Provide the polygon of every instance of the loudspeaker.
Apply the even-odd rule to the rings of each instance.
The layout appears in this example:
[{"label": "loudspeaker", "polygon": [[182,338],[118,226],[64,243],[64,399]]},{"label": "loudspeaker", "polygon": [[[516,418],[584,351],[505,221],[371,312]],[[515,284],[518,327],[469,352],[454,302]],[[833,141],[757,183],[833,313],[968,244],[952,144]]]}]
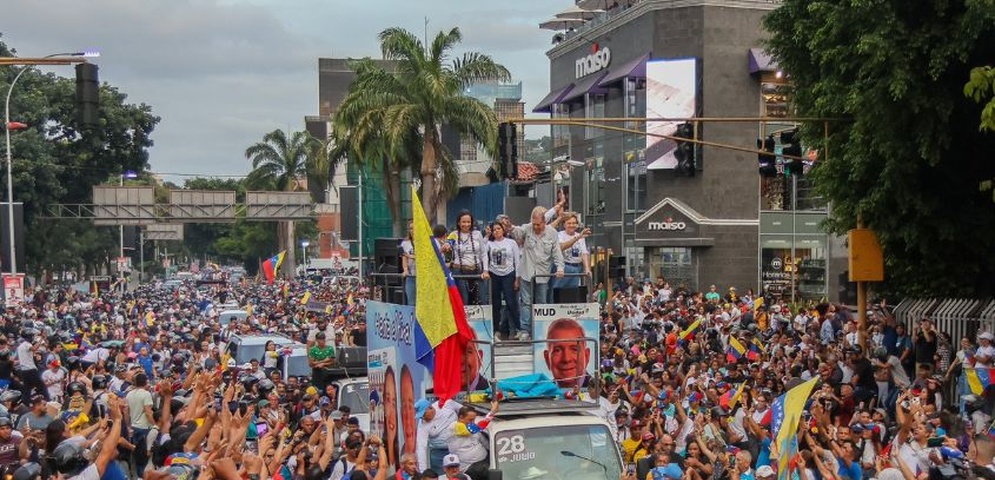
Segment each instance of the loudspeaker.
[{"label": "loudspeaker", "polygon": [[397,238],[376,238],[374,246],[374,256],[378,271],[378,273],[383,265],[389,265],[399,269],[394,271],[398,273],[401,266],[400,259],[400,244],[403,239]]},{"label": "loudspeaker", "polygon": [[588,286],[578,286],[580,287],[568,288],[559,288],[553,290],[553,300],[555,304],[572,303],[586,303],[588,296]]},{"label": "loudspeaker", "polygon": [[340,367],[349,368],[360,368],[367,365],[367,349],[364,347],[338,347],[338,351],[337,360]]}]

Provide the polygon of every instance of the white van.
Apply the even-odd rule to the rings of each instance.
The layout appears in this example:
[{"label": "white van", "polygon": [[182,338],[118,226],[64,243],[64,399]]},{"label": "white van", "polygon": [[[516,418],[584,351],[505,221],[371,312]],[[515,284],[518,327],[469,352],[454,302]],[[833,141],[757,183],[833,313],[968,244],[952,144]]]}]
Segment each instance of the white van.
[{"label": "white van", "polygon": [[247,311],[241,310],[224,310],[219,314],[218,321],[221,326],[227,326],[234,321],[237,323],[239,322],[243,322],[247,319],[248,315]]}]

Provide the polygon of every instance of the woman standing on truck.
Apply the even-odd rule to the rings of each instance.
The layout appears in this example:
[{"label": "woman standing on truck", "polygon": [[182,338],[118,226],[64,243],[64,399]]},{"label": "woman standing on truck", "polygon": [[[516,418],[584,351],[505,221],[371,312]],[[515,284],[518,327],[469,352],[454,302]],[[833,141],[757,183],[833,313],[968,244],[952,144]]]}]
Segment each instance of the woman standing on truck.
[{"label": "woman standing on truck", "polygon": [[[491,278],[491,294],[492,318],[495,336],[503,341],[514,337],[520,329],[520,315],[517,291],[519,286],[517,275],[517,270],[520,254],[520,250],[517,242],[505,236],[504,225],[495,222],[491,227],[491,235],[486,245],[484,260],[485,269]],[[508,314],[507,318],[502,316],[502,299]]]},{"label": "woman standing on truck", "polygon": [[480,280],[472,277],[479,276],[484,279],[488,279],[488,274],[484,269],[484,240],[480,232],[474,229],[474,219],[469,211],[464,210],[457,215],[457,231],[452,235],[453,261],[451,268],[453,273],[464,277],[456,280],[464,305],[478,305],[480,297],[486,298],[486,295],[479,295]]},{"label": "woman standing on truck", "polygon": [[282,366],[283,358],[277,350],[277,346],[274,341],[270,340],[265,343],[263,357],[260,359],[260,363],[267,377],[271,376],[274,371],[281,372],[282,375]]},{"label": "woman standing on truck", "polygon": [[414,228],[413,221],[408,221],[408,232],[407,237],[400,243],[402,274],[404,278],[404,288],[406,304],[411,306],[415,306],[416,294],[416,281],[415,277],[416,273],[415,252],[413,240]]}]

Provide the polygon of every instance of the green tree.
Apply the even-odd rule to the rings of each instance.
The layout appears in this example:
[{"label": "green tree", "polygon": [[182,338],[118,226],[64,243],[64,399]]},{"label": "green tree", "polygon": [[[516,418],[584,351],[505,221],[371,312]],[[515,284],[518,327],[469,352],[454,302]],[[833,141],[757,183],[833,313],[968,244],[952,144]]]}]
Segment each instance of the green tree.
[{"label": "green tree", "polygon": [[[309,155],[314,152],[315,139],[306,131],[293,132],[289,137],[283,130],[278,129],[264,135],[263,140],[247,148],[244,155],[252,162],[253,169],[245,180],[247,187],[255,189],[287,191],[301,190],[304,179],[308,177],[307,166]],[[278,222],[277,237],[279,241],[279,249],[287,252],[283,266],[285,275],[292,277],[296,253],[293,221]]]},{"label": "green tree", "polygon": [[[116,228],[96,227],[90,221],[42,219],[50,206],[59,203],[90,203],[93,187],[128,170],[141,171],[148,169],[148,150],[152,145],[151,134],[159,120],[148,105],[127,103],[127,95],[109,84],[101,84],[99,124],[96,128],[83,128],[77,123],[75,105],[75,80],[52,73],[43,73],[32,67],[22,75],[11,92],[11,120],[29,124],[29,129],[12,133],[14,199],[24,203],[25,217],[27,270],[39,277],[44,272],[58,272],[78,268],[80,273],[94,273],[107,264],[107,259],[117,256]],[[23,67],[0,67],[0,94],[6,94],[12,80]],[[16,54],[0,40],[0,56],[8,58]],[[71,75],[71,67],[64,72]]]},{"label": "green tree", "polygon": [[803,127],[804,142],[829,153],[813,170],[817,187],[833,205],[828,228],[837,235],[855,226],[858,216],[879,235],[886,257],[886,290],[905,295],[989,295],[995,288],[995,236],[995,212],[989,198],[978,191],[979,181],[995,176],[995,138],[978,131],[981,106],[964,96],[963,86],[972,65],[985,65],[995,58],[995,9],[987,1],[959,0],[944,2],[913,0],[906,2],[785,0],[765,18],[764,25],[771,34],[768,47],[793,84],[798,116],[840,118],[830,124],[827,143],[823,141],[822,124]]},{"label": "green tree", "polygon": [[401,165],[417,169],[421,180],[423,205],[430,219],[435,219],[438,205],[456,191],[459,181],[459,168],[441,143],[440,125],[448,125],[484,146],[491,154],[497,153],[497,117],[490,107],[462,94],[469,85],[489,81],[506,81],[510,79],[508,70],[483,53],[469,52],[450,60],[451,51],[463,40],[458,27],[446,32],[440,31],[430,45],[425,45],[412,33],[400,28],[389,28],[379,34],[383,58],[394,63],[391,73],[369,60],[356,63],[357,77],[333,120],[336,128],[344,131],[337,134],[338,138],[349,137],[360,147],[379,142],[385,154],[393,155],[420,150],[420,158],[402,158]]}]

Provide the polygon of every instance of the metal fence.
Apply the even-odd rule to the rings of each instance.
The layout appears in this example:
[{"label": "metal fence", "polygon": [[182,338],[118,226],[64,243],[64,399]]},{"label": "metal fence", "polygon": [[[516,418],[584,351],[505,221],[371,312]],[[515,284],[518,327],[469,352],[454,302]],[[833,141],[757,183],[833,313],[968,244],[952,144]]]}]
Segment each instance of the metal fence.
[{"label": "metal fence", "polygon": [[[933,298],[935,299],[908,299],[901,302],[894,310],[896,321],[906,326],[907,331],[912,331],[917,322],[927,318],[934,323],[937,332],[944,332],[950,335],[952,349],[957,352],[962,337],[969,337],[974,343],[978,333],[984,331],[995,332],[995,300]],[[964,385],[964,382],[952,382],[944,388],[944,403],[948,405],[958,403],[960,394],[958,385]]]}]

